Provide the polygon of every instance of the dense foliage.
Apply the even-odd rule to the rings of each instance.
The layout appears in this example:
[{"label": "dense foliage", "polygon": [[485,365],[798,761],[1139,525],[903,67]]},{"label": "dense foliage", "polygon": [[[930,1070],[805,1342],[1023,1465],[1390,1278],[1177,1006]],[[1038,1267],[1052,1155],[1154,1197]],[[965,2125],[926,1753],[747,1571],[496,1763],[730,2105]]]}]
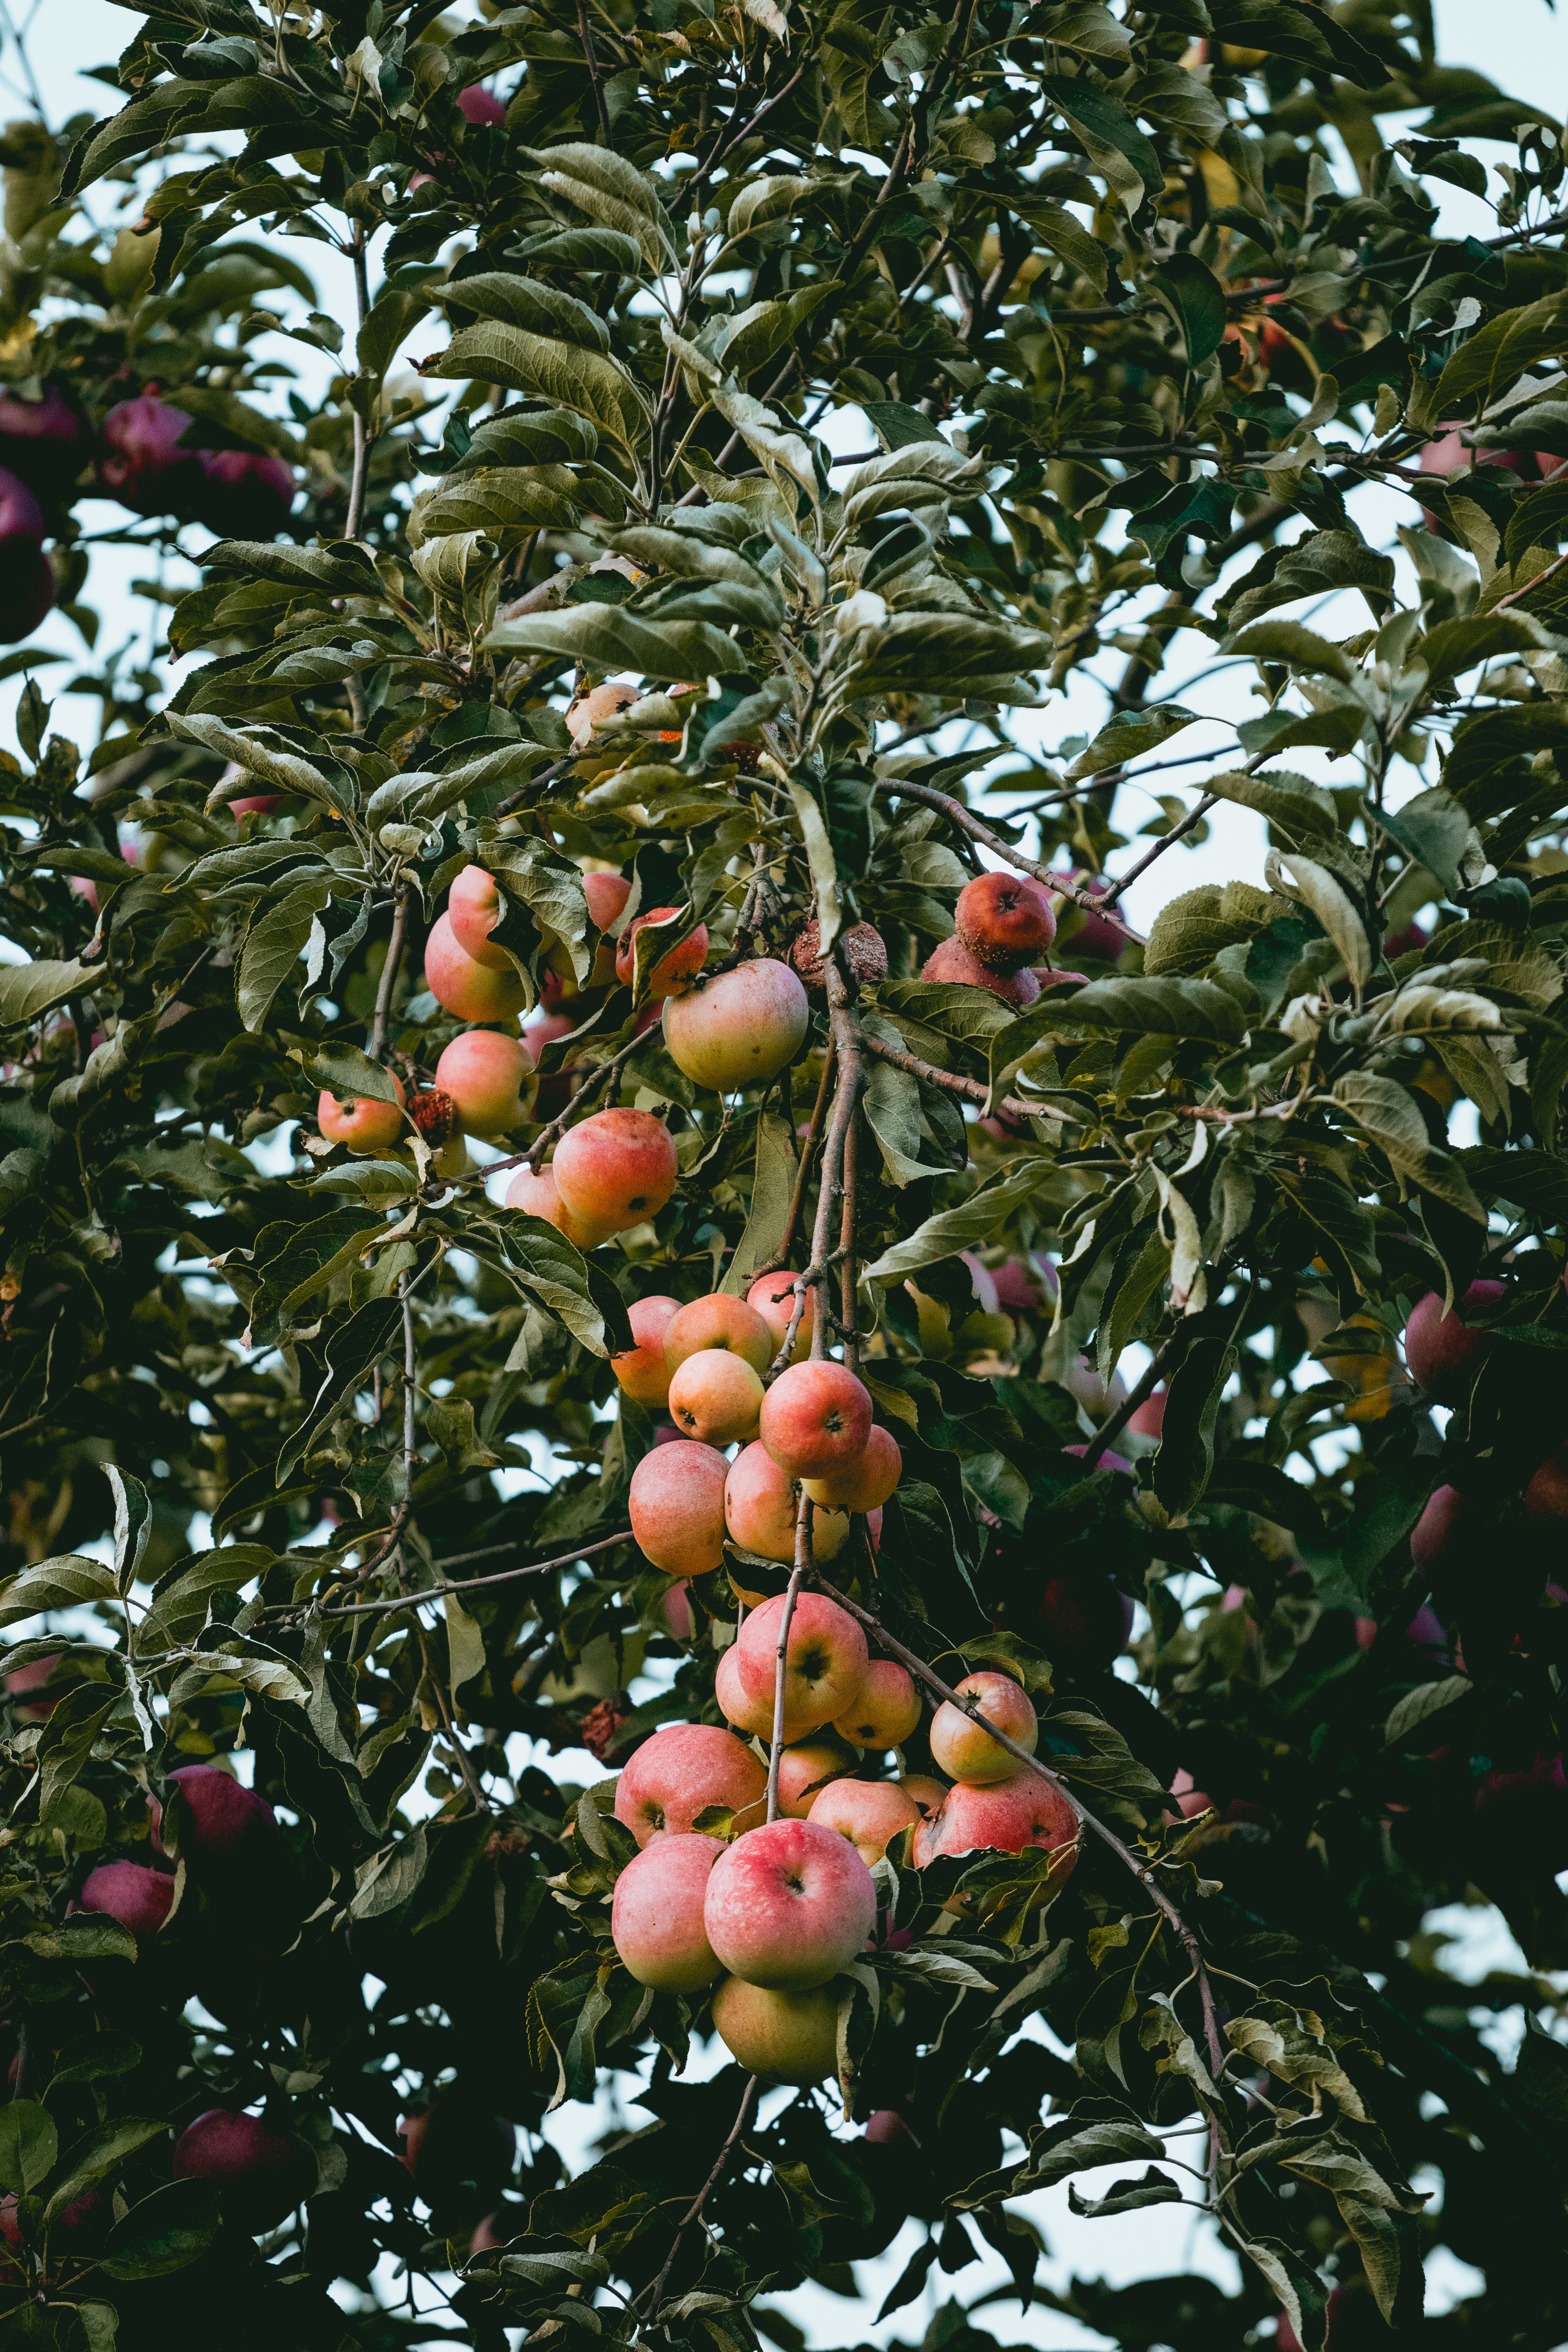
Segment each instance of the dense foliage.
[{"label": "dense foliage", "polygon": [[[966,2267],[994,2248],[1029,2305],[1040,2245],[1010,2200],[1109,2162],[1131,2168],[1089,2214],[1186,2199],[1242,2256],[1239,2294],[1182,2277],[1059,2303],[1127,2351],[1263,2343],[1279,2309],[1310,2347],[1427,2333],[1547,2350],[1563,2339],[1568,2065],[1545,1976],[1458,1986],[1425,1917],[1479,1885],[1539,1970],[1567,1967],[1563,1531],[1567,639],[1557,635],[1568,512],[1563,142],[1538,108],[1438,62],[1421,0],[1152,0],[1152,5],[554,0],[508,9],[168,0],[133,33],[104,121],[5,133],[0,617],[21,641],[53,598],[94,646],[87,499],[118,498],[156,571],[176,685],[118,647],[73,680],[104,712],[89,753],[56,733],[36,651],[3,779],[6,935],[29,960],[1,968],[7,1666],[0,2288],[7,2342],[99,2352],[208,2336],[270,2347],[598,2338],[795,2349],[789,2298],[923,2226],[890,2309],[953,2277],[931,2344],[1030,2334],[1026,2312],[963,2310]],[[737,1606],[721,1567],[671,1586],[627,1536],[627,1486],[657,1433],[611,1370],[637,1300],[732,1293],[785,1266],[902,1449],[875,1554],[859,1533],[826,1573],[941,1683],[990,1664],[1028,1685],[1049,1768],[1089,1816],[1070,1878],[1038,1850],[889,1864],[875,1947],[839,1980],[841,2085],[756,2099],[740,2066],[682,2076],[706,1997],[648,1992],[616,1960],[607,1904],[632,1848],[610,1800],[519,1763],[519,1735],[620,1767],[658,1725],[707,1720]],[[615,1100],[667,1123],[679,1182],[656,1216],[588,1248],[487,1188],[433,1076],[458,1033],[423,962],[455,878],[494,876],[503,1029],[521,1008],[537,1060],[500,1144],[514,1165]],[[784,1072],[728,1096],[696,1083],[646,1011],[655,955],[706,926],[709,973],[789,954],[816,920],[810,1030]],[[925,975],[983,867],[1051,878],[1065,980]],[[1265,872],[1172,897],[1141,940],[1103,872],[1140,826],[1163,858],[1232,803],[1267,820]],[[1255,664],[1258,703],[1218,762],[1165,749],[1193,719],[1160,675],[1192,648]],[[631,2120],[569,2178],[545,2119],[618,2068]],[[384,1109],[403,1087],[406,1140],[361,1151],[318,1131],[334,1095]],[[1485,2295],[1424,2323],[1420,2258],[1439,2244],[1486,2273]],[[584,879],[615,870],[632,885],[614,924],[668,909],[613,968]],[[358,320],[327,315],[282,233],[349,257]],[[1050,702],[1085,667],[1112,684],[1101,731],[1062,743]],[[1408,498],[1400,563],[1357,523],[1367,482]],[[1492,186],[1498,233],[1447,240],[1437,200]],[[187,2131],[214,2109],[250,2119],[232,2163]],[[274,357],[280,317],[327,391],[313,404]],[[173,1775],[233,1757],[253,1801]],[[1048,756],[1013,751],[1009,713],[1041,708]]]}]

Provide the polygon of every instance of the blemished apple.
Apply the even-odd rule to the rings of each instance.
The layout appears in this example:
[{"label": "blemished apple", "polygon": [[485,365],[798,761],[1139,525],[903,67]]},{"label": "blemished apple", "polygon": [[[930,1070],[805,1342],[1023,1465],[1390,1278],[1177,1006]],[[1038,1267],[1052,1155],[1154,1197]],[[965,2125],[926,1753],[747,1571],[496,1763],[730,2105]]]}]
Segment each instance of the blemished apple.
[{"label": "blemished apple", "polygon": [[[784,1670],[784,1707],[792,1718],[831,1723],[852,1709],[864,1682],[868,1661],[864,1632],[842,1607],[822,1595],[803,1590],[797,1593],[788,1626]],[[734,1645],[741,1685],[757,1702],[773,1696],[777,1667],[777,1652],[787,1596],[781,1594],[767,1601],[748,1617]]]},{"label": "blemished apple", "polygon": [[[251,1860],[272,1848],[279,1835],[277,1816],[268,1801],[215,1765],[183,1766],[169,1776],[180,1793],[182,1817],[179,1832],[180,1853],[186,1857],[199,1855],[212,1861]],[[153,1849],[162,1853],[163,1808],[156,1797],[148,1797]]]},{"label": "blemished apple", "polygon": [[752,1366],[727,1349],[703,1349],[685,1359],[674,1372],[668,1389],[668,1416],[687,1436],[720,1447],[753,1439],[765,1392],[760,1376]]},{"label": "blemished apple", "polygon": [[955,934],[973,957],[994,972],[1010,973],[1033,963],[1053,945],[1057,928],[1050,898],[1042,886],[1025,875],[1010,872],[989,872],[976,877],[961,891],[954,908]]},{"label": "blemished apple", "polygon": [[761,1438],[776,1462],[795,1478],[826,1478],[843,1468],[865,1452],[872,1425],[871,1395],[853,1372],[828,1358],[788,1366],[769,1388],[761,1414]]},{"label": "blemished apple", "polygon": [[619,1874],[614,1890],[610,1932],[622,1961],[635,1979],[656,1990],[689,1993],[703,1990],[722,1971],[704,1931],[702,1906],[710,1873],[725,1848],[723,1841],[700,1834],[656,1836]]},{"label": "blemished apple", "polygon": [[924,980],[983,988],[1019,1010],[1035,1001],[1040,992],[1039,980],[1027,963],[1009,973],[994,971],[980,961],[956,935],[941,943],[922,967],[921,976]]},{"label": "blemished apple", "polygon": [[868,1869],[884,1856],[889,1843],[905,1829],[916,1827],[923,1818],[914,1799],[897,1782],[870,1782],[843,1778],[821,1791],[812,1805],[807,1818],[814,1824],[827,1828],[851,1843]]},{"label": "blemished apple", "polygon": [[703,1916],[709,1941],[729,1973],[770,1990],[806,1990],[827,1982],[862,1950],[876,1919],[876,1897],[868,1868],[846,1839],[813,1822],[781,1819],[745,1832],[728,1847],[709,1877]]},{"label": "blemished apple", "polygon": [[580,1251],[590,1251],[607,1239],[614,1228],[574,1215],[560,1197],[552,1168],[547,1167],[536,1172],[524,1165],[512,1175],[505,1197],[505,1205],[551,1223]]},{"label": "blemished apple", "polygon": [[806,2087],[835,2074],[837,2069],[837,1996],[826,1990],[794,1992],[766,1990],[731,1976],[721,1983],[712,1999],[711,2011],[714,2029],[739,2065],[768,2081]]},{"label": "blemished apple", "polygon": [[623,1231],[656,1215],[672,1197],[679,1170],[674,1139],[662,1121],[651,1113],[618,1107],[595,1114],[568,1130],[556,1148],[552,1163],[558,1193],[573,1215]]},{"label": "blemished apple", "polygon": [[650,1840],[692,1833],[695,1818],[711,1806],[729,1807],[741,1829],[762,1822],[766,1801],[766,1772],[746,1742],[715,1725],[685,1725],[658,1730],[636,1750],[620,1773],[616,1785],[615,1816],[647,1848]]},{"label": "blemished apple", "polygon": [[683,1305],[667,1330],[665,1343],[668,1364],[672,1373],[685,1359],[703,1350],[728,1349],[742,1359],[759,1374],[766,1373],[778,1346],[763,1318],[749,1303],[723,1293],[712,1293]]},{"label": "blemished apple", "polygon": [[575,748],[585,749],[607,719],[616,716],[642,698],[642,687],[624,681],[606,682],[574,698],[566,709],[565,723]]},{"label": "blemished apple", "polygon": [[904,1774],[900,1777],[899,1784],[911,1798],[923,1816],[929,1817],[940,1811],[951,1791],[951,1785],[928,1775]]},{"label": "blemished apple", "polygon": [[[773,1561],[793,1562],[795,1554],[797,1509],[802,1489],[774,1461],[760,1440],[746,1445],[730,1466],[725,1490],[725,1517],[731,1540],[742,1549]],[[821,1563],[830,1560],[841,1550],[852,1529],[848,1513],[819,1508],[814,1514],[812,1532],[813,1557]]]},{"label": "blemished apple", "polygon": [[[643,993],[647,1000],[662,1000],[691,981],[703,968],[710,945],[707,926],[700,924],[680,945],[658,958],[645,973]],[[636,976],[637,939],[643,930],[674,929],[684,909],[664,907],[634,918],[622,932],[616,947],[615,974],[623,986],[633,987]]]},{"label": "blemished apple", "polygon": [[[933,1716],[929,1736],[931,1755],[939,1769],[964,1784],[979,1787],[1008,1780],[1026,1769],[961,1708],[949,1700]],[[956,1685],[957,1696],[976,1701],[982,1713],[1004,1733],[1033,1753],[1038,1736],[1037,1716],[1026,1690],[1007,1675],[984,1670],[970,1675]]]},{"label": "blemished apple", "polygon": [[371,1097],[342,1098],[327,1088],[321,1091],[318,1102],[318,1124],[322,1139],[363,1153],[380,1151],[398,1144],[408,1132],[402,1107],[405,1098],[402,1080],[393,1077],[397,1101],[388,1102]]},{"label": "blemished apple", "polygon": [[853,1750],[831,1735],[822,1734],[784,1748],[781,1752],[778,1785],[779,1810],[785,1817],[807,1819],[816,1800],[828,1783],[854,1769],[857,1760]]},{"label": "blemished apple", "polygon": [[861,1690],[852,1708],[835,1721],[834,1727],[840,1736],[859,1748],[882,1751],[903,1746],[919,1726],[921,1715],[921,1696],[908,1670],[895,1660],[877,1659],[869,1661]]},{"label": "blemished apple", "polygon": [[489,1024],[513,1021],[527,1002],[528,989],[509,959],[501,956],[501,969],[481,962],[465,951],[455,936],[450,915],[443,912],[430,930],[425,948],[425,982],[439,1003],[456,1017],[470,1023]]},{"label": "blemished apple", "polygon": [[451,1097],[466,1131],[478,1135],[504,1134],[522,1118],[521,1090],[532,1074],[532,1059],[527,1045],[520,1036],[477,1027],[462,1034],[447,1045],[437,1063],[435,1087]]},{"label": "blemished apple", "polygon": [[[871,924],[863,923],[841,929],[834,945],[833,956],[859,986],[874,985],[887,978],[889,966],[886,941]],[[814,915],[791,943],[788,959],[813,996],[825,997],[826,986],[826,961],[821,954],[819,922]]]},{"label": "blemished apple", "polygon": [[[774,1727],[774,1692],[772,1685],[753,1692],[742,1681],[735,1643],[722,1651],[715,1674],[715,1698],[727,1722],[752,1737],[771,1743]],[[780,1729],[785,1742],[799,1742],[824,1728],[822,1717],[810,1706],[803,1713],[791,1714],[786,1708]]]},{"label": "blemished apple", "polygon": [[1060,1851],[1049,1874],[1053,1884],[1071,1874],[1078,1858],[1078,1822],[1069,1801],[1033,1771],[1023,1769],[1011,1780],[985,1787],[958,1786],[950,1790],[941,1810],[923,1820],[914,1835],[913,1860],[921,1869],[938,1857],[984,1850],[1019,1853],[1031,1846]]},{"label": "blemished apple", "polygon": [[214,2181],[222,2187],[226,2209],[253,2232],[277,2225],[312,2186],[317,2169],[307,2149],[298,2141],[272,2129],[257,2116],[215,2107],[196,2117],[176,2139],[171,2165],[174,2179]]},{"label": "blemished apple", "polygon": [[1494,1342],[1490,1331],[1471,1328],[1465,1319],[1467,1313],[1486,1314],[1494,1311],[1507,1296],[1506,1283],[1484,1278],[1471,1283],[1452,1311],[1445,1314],[1443,1297],[1431,1292],[1419,1300],[1412,1312],[1405,1331],[1405,1360],[1413,1380],[1439,1403],[1453,1404],[1462,1401],[1476,1370],[1490,1352]]},{"label": "blemished apple", "polygon": [[679,1302],[668,1295],[656,1294],[632,1303],[627,1315],[637,1346],[611,1357],[611,1368],[622,1391],[635,1402],[653,1410],[663,1410],[668,1399],[670,1375],[665,1354],[665,1336],[671,1321],[679,1310]]},{"label": "blemished apple", "polygon": [[724,1486],[728,1465],[722,1454],[710,1445],[683,1438],[646,1454],[634,1470],[629,1488],[628,1510],[632,1530],[646,1559],[668,1573],[689,1577],[704,1574],[721,1564],[725,1541]]},{"label": "blemished apple", "polygon": [[[785,1271],[759,1277],[747,1291],[746,1304],[762,1316],[769,1328],[773,1343],[772,1353],[775,1358],[785,1339],[795,1301],[793,1287],[794,1276]],[[801,1318],[792,1349],[791,1363],[797,1363],[807,1356],[815,1323],[816,1297],[815,1287],[806,1288]]]},{"label": "blemished apple", "polygon": [[84,1881],[79,1900],[82,1911],[109,1915],[138,1937],[155,1935],[165,1921],[174,1897],[174,1877],[170,1874],[128,1861],[119,1861],[98,1866]]},{"label": "blemished apple", "polygon": [[744,961],[727,972],[698,981],[666,1001],[663,1020],[666,1045],[678,1067],[696,1084],[723,1094],[768,1082],[795,1057],[806,1034],[809,1006],[804,984],[788,964],[763,957]]},{"label": "blemished apple", "polygon": [[832,1474],[805,1480],[805,1491],[818,1505],[862,1515],[887,1504],[901,1478],[902,1457],[900,1449],[889,1430],[874,1423],[862,1452]]}]

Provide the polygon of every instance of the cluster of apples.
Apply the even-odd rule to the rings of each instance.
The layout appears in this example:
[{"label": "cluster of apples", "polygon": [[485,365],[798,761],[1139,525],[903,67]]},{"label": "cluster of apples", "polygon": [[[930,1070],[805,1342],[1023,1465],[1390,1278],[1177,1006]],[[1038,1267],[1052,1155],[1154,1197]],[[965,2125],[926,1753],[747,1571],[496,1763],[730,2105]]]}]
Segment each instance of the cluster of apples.
[{"label": "cluster of apples", "polygon": [[[636,1348],[611,1360],[622,1391],[647,1408],[668,1411],[673,1433],[638,1463],[630,1486],[629,1510],[634,1535],[650,1563],[683,1579],[703,1574],[721,1564],[726,1542],[769,1561],[793,1561],[800,1499],[814,1503],[814,1557],[826,1562],[844,1547],[855,1515],[865,1516],[874,1542],[879,1534],[881,1510],[900,1482],[902,1456],[890,1433],[873,1423],[871,1395],[853,1371],[831,1359],[807,1359],[816,1307],[808,1291],[786,1366],[766,1388],[763,1377],[784,1349],[795,1303],[792,1276],[762,1276],[743,1299],[718,1292],[685,1304],[665,1295],[643,1298],[629,1310]],[[752,1606],[763,1597],[736,1585],[742,1600]],[[731,1463],[721,1450],[735,1444],[742,1449]]]},{"label": "cluster of apples", "polygon": [[[756,1751],[732,1730],[696,1724],[655,1733],[619,1775],[614,1811],[641,1849],[616,1878],[611,1931],[621,1961],[637,1980],[658,1990],[710,1995],[713,2026],[738,2063],[773,2080],[809,2084],[835,2072],[838,2001],[831,1981],[868,1944],[879,1909],[871,1872],[895,1837],[910,1831],[913,1864],[985,1849],[1018,1853],[1032,1845],[1055,1852],[1050,1880],[1066,1876],[1077,1860],[1077,1822],[1069,1803],[951,1700],[938,1709],[929,1728],[932,1757],[955,1783],[910,1773],[890,1780],[854,1777],[867,1751],[900,1748],[920,1725],[922,1706],[910,1675],[897,1661],[870,1659],[859,1624],[829,1598],[806,1591],[797,1596],[783,1653],[784,1748],[778,1780],[779,1818],[766,1822],[766,1773]],[[723,1656],[717,1695],[731,1724],[773,1727],[784,1595],[755,1608]],[[1005,1675],[982,1670],[957,1686],[1002,1730],[1032,1753],[1038,1727],[1028,1695]]]},{"label": "cluster of apples", "polygon": [[954,905],[954,934],[937,948],[922,967],[923,979],[982,987],[1019,1010],[1035,1001],[1045,986],[1084,980],[1084,974],[1036,966],[1056,940],[1057,923],[1050,896],[1044,887],[1031,877],[1010,872],[985,872],[966,884]]}]

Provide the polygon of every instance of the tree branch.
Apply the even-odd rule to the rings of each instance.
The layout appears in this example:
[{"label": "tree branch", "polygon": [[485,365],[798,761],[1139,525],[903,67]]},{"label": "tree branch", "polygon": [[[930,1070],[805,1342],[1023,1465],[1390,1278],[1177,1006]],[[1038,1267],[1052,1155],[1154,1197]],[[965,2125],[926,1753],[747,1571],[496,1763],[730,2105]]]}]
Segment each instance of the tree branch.
[{"label": "tree branch", "polygon": [[[867,1034],[860,1039],[865,1052],[977,1106],[990,1101],[990,1090],[982,1083],[942,1069]],[[1073,1124],[1076,1115],[1046,1103],[1008,1096],[995,1105],[996,1111],[1009,1117],[1043,1118]]]},{"label": "tree branch", "polygon": [[[1017,869],[1033,877],[1054,893],[1091,913],[1103,913],[1107,901],[1059,872],[1019,851],[949,794],[900,779],[888,779],[876,781],[875,790],[914,800],[942,812],[953,824]],[[1131,930],[1121,916],[1112,913],[1111,919],[1130,940],[1142,944],[1141,935]]]}]

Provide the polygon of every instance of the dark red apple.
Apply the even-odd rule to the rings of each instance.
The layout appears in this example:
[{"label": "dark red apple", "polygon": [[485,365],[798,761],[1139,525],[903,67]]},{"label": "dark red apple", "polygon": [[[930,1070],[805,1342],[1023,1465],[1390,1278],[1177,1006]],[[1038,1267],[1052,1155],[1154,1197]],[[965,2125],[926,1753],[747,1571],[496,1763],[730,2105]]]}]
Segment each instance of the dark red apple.
[{"label": "dark red apple", "polygon": [[1445,1486],[1435,1489],[1410,1536],[1410,1550],[1413,1563],[1434,1580],[1448,1570],[1459,1568],[1469,1555],[1477,1531],[1468,1499],[1456,1486]]},{"label": "dark red apple", "polygon": [[479,83],[466,88],[458,93],[457,102],[460,112],[470,126],[500,128],[504,124],[506,110],[503,102],[496,94]]},{"label": "dark red apple", "polygon": [[405,2144],[404,2161],[422,2199],[434,2208],[456,2201],[483,2201],[487,2210],[498,2186],[510,2175],[515,2157],[516,2135],[511,2124],[461,2094],[439,2094],[428,2107],[405,2118],[397,2129]]},{"label": "dark red apple", "polygon": [[1568,1867],[1568,1785],[1561,1753],[1539,1752],[1528,1770],[1491,1770],[1478,1785],[1475,1806],[1483,1853],[1499,1848],[1510,1863],[1531,1871],[1553,1874]]},{"label": "dark red apple", "polygon": [[[269,1854],[279,1832],[276,1814],[266,1800],[216,1766],[195,1765],[179,1769],[171,1777],[181,1793],[183,1812],[179,1836],[183,1853],[227,1862]],[[160,1833],[163,1810],[156,1797],[148,1798],[154,1848],[163,1853]]]},{"label": "dark red apple", "polygon": [[6,1692],[20,1715],[28,1721],[46,1720],[58,1703],[57,1698],[33,1694],[42,1694],[52,1672],[59,1661],[58,1655],[48,1655],[15,1669],[5,1676]]},{"label": "dark red apple", "polygon": [[1413,1380],[1436,1402],[1451,1405],[1463,1400],[1472,1378],[1493,1345],[1489,1332],[1470,1328],[1465,1317],[1491,1312],[1508,1294],[1505,1283],[1482,1278],[1471,1283],[1452,1311],[1445,1315],[1443,1298],[1433,1292],[1421,1298],[1412,1312],[1405,1332],[1405,1360]]},{"label": "dark red apple", "polygon": [[301,2144],[247,2114],[215,2106],[191,2122],[175,2143],[172,2167],[174,2179],[216,2181],[222,2189],[225,2212],[253,2233],[275,2227],[309,2191],[316,2170],[308,2150]]},{"label": "dark red apple", "polygon": [[282,457],[239,450],[205,450],[198,453],[205,481],[196,518],[221,537],[264,541],[272,539],[286,524],[295,499],[294,469]]},{"label": "dark red apple", "polygon": [[154,1936],[164,1922],[174,1897],[174,1881],[172,1874],[124,1860],[101,1865],[89,1874],[82,1886],[79,1903],[83,1912],[106,1914],[138,1936]]},{"label": "dark red apple", "polygon": [[1039,1643],[1053,1664],[1073,1673],[1102,1671],[1119,1655],[1131,1633],[1134,1615],[1131,1601],[1117,1588],[1108,1574],[1053,1578],[1043,1588],[1034,1621]]},{"label": "dark red apple", "polygon": [[11,391],[0,391],[0,464],[14,472],[43,498],[58,498],[69,488],[84,466],[90,447],[88,426],[57,384],[49,383],[39,400],[26,400]]},{"label": "dark red apple", "polygon": [[1558,1532],[1568,1520],[1568,1448],[1560,1448],[1540,1466],[1525,1489],[1523,1501],[1525,1517],[1531,1526],[1543,1532]]},{"label": "dark red apple", "polygon": [[166,404],[152,391],[112,407],[103,420],[99,473],[101,488],[133,511],[151,516],[172,515],[180,520],[194,520],[200,510],[206,482],[202,452],[180,445],[192,421],[184,412]]}]

